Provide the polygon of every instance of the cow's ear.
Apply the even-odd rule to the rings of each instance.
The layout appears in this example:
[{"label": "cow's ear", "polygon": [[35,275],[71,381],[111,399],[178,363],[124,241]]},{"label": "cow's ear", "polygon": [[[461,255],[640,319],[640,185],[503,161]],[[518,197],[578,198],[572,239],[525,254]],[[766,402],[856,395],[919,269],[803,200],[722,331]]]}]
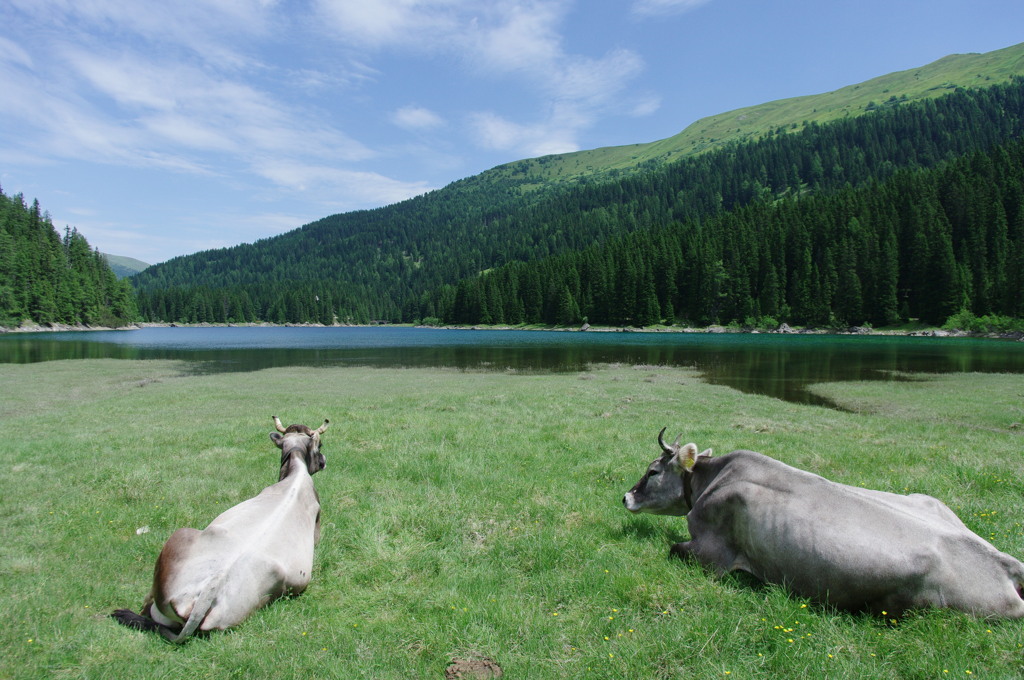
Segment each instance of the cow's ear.
[{"label": "cow's ear", "polygon": [[708,458],[712,457],[713,452],[714,451],[710,448],[703,450],[700,454],[698,454],[697,458]]},{"label": "cow's ear", "polygon": [[270,437],[277,447],[282,448],[283,446],[283,437],[280,433],[276,432],[271,432]]},{"label": "cow's ear", "polygon": [[676,471],[680,473],[691,470],[697,458],[697,447],[694,443],[689,443],[679,449],[673,458],[672,464]]}]

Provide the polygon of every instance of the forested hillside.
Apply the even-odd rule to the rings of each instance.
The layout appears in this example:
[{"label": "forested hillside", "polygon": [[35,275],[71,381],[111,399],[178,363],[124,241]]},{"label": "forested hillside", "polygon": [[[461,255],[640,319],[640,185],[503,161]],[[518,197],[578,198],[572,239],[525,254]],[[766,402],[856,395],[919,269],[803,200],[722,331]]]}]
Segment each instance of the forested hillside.
[{"label": "forested hillside", "polygon": [[[274,239],[175,259],[134,276],[143,315],[152,320],[187,321],[364,322],[372,320],[409,321],[430,317],[462,322],[574,321],[585,316],[592,321],[643,324],[680,318],[696,323],[738,321],[765,315],[792,322],[887,322],[910,315],[935,320],[965,305],[977,314],[1003,310],[988,273],[990,251],[953,251],[951,275],[958,282],[950,291],[959,298],[924,302],[914,272],[886,270],[870,248],[881,248],[917,267],[934,256],[933,232],[905,229],[895,243],[865,240],[865,229],[876,229],[876,240],[892,230],[879,229],[872,215],[853,207],[842,213],[843,228],[788,227],[789,214],[803,226],[815,210],[831,209],[831,201],[891,200],[914,205],[923,189],[899,193],[921,171],[1018,139],[1024,127],[1024,82],[1017,78],[1007,85],[953,91],[944,97],[912,103],[885,101],[867,114],[822,125],[782,126],[758,141],[737,144],[610,181],[551,186],[523,193],[524,178],[484,174],[390,207],[329,217]],[[619,297],[613,301],[595,283],[588,289],[577,261],[578,284],[544,269],[582,257],[613,258],[599,268]],[[628,242],[644,253],[630,265],[611,254]],[[855,273],[860,298],[839,304],[826,291],[850,292]],[[1006,262],[1018,255],[1020,244],[1007,224]],[[892,301],[875,291],[891,276],[897,276]],[[929,256],[904,252],[922,238],[927,242]],[[984,213],[993,208],[966,202],[961,211]],[[631,267],[642,292],[628,293]],[[1006,198],[1001,211],[1011,220],[1013,198]],[[656,257],[673,261],[675,270],[663,270]],[[849,216],[866,223],[849,230]],[[510,271],[527,277],[512,285]],[[619,267],[623,278],[606,278]]]},{"label": "forested hillside", "polygon": [[575,252],[531,263],[515,263],[424,295],[418,314],[450,323],[515,323],[647,325],[680,321],[702,325],[733,322],[774,327],[779,321],[819,325],[886,325],[912,317],[937,325],[963,309],[977,315],[1024,318],[1024,142],[1016,140],[984,152],[976,152],[933,169],[901,170],[885,180],[803,197],[790,194],[777,200],[757,200],[706,220],[694,219],[657,226]]},{"label": "forested hillside", "polygon": [[61,236],[36,201],[28,207],[19,193],[10,198],[0,191],[0,326],[16,326],[27,320],[39,324],[119,326],[138,319],[134,290],[126,281],[119,281],[100,253],[90,248],[84,236],[69,227]]}]

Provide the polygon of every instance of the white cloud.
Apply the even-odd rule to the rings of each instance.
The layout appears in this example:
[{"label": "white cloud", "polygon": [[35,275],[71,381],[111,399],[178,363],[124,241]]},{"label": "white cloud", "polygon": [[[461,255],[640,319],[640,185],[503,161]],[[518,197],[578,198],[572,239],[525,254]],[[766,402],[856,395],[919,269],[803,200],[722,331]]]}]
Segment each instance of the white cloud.
[{"label": "white cloud", "polygon": [[0,36],[0,60],[25,67],[31,68],[33,63],[29,54],[18,45],[12,41]]},{"label": "white cloud", "polygon": [[494,12],[488,25],[473,21],[463,40],[475,55],[474,62],[484,68],[500,71],[524,71],[533,72],[544,71],[557,64],[565,57],[561,48],[561,38],[557,28],[564,14],[565,2],[520,2],[499,4],[499,11]]},{"label": "white cloud", "polygon": [[635,0],[633,6],[633,12],[638,15],[645,16],[657,16],[682,13],[696,8],[705,4],[711,0]]},{"label": "white cloud", "polygon": [[412,131],[427,130],[441,127],[445,124],[443,119],[436,113],[428,109],[417,106],[407,106],[399,109],[394,112],[391,117],[392,122],[399,127]]},{"label": "white cloud", "polygon": [[391,204],[424,193],[434,188],[423,182],[401,182],[373,172],[347,170],[331,166],[310,164],[284,159],[267,159],[255,167],[258,173],[278,185],[294,191],[314,193],[323,196],[332,196],[334,201],[353,206]]},{"label": "white cloud", "polygon": [[553,123],[548,123],[533,125],[521,125],[508,120],[492,112],[480,112],[469,115],[469,125],[474,134],[477,144],[486,149],[502,151],[520,151],[531,157],[575,151],[579,149],[572,126],[563,126]]},{"label": "white cloud", "polygon": [[[274,236],[290,231],[324,216],[328,211],[316,205],[311,205],[308,214],[297,214],[269,211],[243,212],[227,211],[207,212],[173,216],[174,229],[155,232],[147,229],[146,225],[129,222],[122,223],[107,221],[91,217],[88,211],[66,210],[68,214],[81,218],[68,221],[86,235],[92,246],[110,254],[128,254],[149,264],[155,264],[176,256],[207,250],[223,248]],[[54,223],[62,225],[68,222],[54,215]]]},{"label": "white cloud", "polygon": [[470,125],[476,132],[478,144],[483,147],[494,150],[508,150],[519,146],[527,136],[527,129],[522,126],[506,120],[494,113],[475,113],[470,116]]},{"label": "white cloud", "polygon": [[140,38],[149,45],[157,44],[181,46],[222,67],[238,68],[251,61],[230,46],[244,36],[266,35],[272,28],[278,27],[283,15],[271,12],[273,4],[259,0],[194,0],[182,3],[168,3],[161,0],[135,0],[127,3],[122,0],[6,0],[25,14],[33,17],[40,22],[60,29],[72,40],[85,34],[91,29],[112,30],[118,34],[118,41],[137,42]]},{"label": "white cloud", "polygon": [[642,117],[650,115],[656,112],[661,106],[661,97],[652,94],[638,99],[634,103],[629,115],[637,117]]},{"label": "white cloud", "polygon": [[[567,53],[560,29],[573,3],[566,0],[337,0],[318,0],[317,7],[327,26],[341,39],[379,51],[416,52],[431,56],[458,57],[467,77],[498,82],[511,78],[538,102],[532,122],[513,122],[510,113],[481,110],[470,113],[472,138],[484,148],[535,155],[576,150],[579,135],[600,116],[632,112],[622,96],[629,83],[645,68],[642,59],[631,50],[617,49],[598,57]],[[406,128],[416,128],[419,121],[412,110],[404,109],[392,117],[394,123]]]},{"label": "white cloud", "polygon": [[86,103],[73,97],[63,98],[42,91],[27,99],[20,97],[14,100],[30,106],[13,112],[21,121],[22,125],[36,131],[34,149],[37,154],[57,158],[87,160],[110,163],[152,164],[153,155],[140,152],[138,145],[141,137],[137,131],[108,119]]},{"label": "white cloud", "polygon": [[536,83],[535,87],[548,102],[540,122],[524,125],[517,125],[492,113],[481,113],[474,117],[474,129],[485,147],[523,153],[535,156],[579,150],[579,135],[601,116],[628,112],[623,94],[629,83],[644,67],[642,59],[630,50],[613,50],[599,59],[558,52],[555,58],[540,64],[529,74]]},{"label": "white cloud", "polygon": [[489,73],[544,69],[562,56],[561,37],[557,29],[570,3],[563,0],[315,0],[318,13],[329,33],[341,44],[408,52],[458,54],[469,68]]},{"label": "white cloud", "polygon": [[[31,96],[18,96],[14,100],[28,106],[17,113],[29,124],[44,130],[54,142],[48,150],[60,156],[92,159],[174,167],[180,170],[206,172],[207,161],[191,152],[227,152],[235,162],[249,162],[258,153],[277,153],[289,156],[308,155],[349,162],[371,158],[375,153],[320,119],[321,115],[302,109],[294,109],[246,83],[187,64],[155,62],[140,54],[128,52],[114,55],[65,48],[62,62],[70,73],[81,74],[81,78],[53,93],[38,90]],[[33,91],[32,85],[24,82],[22,92]]]},{"label": "white cloud", "polygon": [[417,49],[459,34],[460,10],[466,7],[472,8],[479,3],[462,0],[315,0],[317,11],[333,32],[346,43],[372,47],[381,47],[398,45]]},{"label": "white cloud", "polygon": [[309,93],[321,93],[327,91],[349,90],[373,81],[379,74],[375,69],[357,60],[346,59],[342,67],[333,62],[329,65],[332,70],[310,69],[288,70],[283,71],[282,79],[286,82],[302,89]]},{"label": "white cloud", "polygon": [[192,117],[178,114],[168,113],[141,118],[139,122],[148,130],[169,143],[206,151],[235,151],[235,146],[228,137],[216,129],[204,124]]},{"label": "white cloud", "polygon": [[94,53],[77,50],[68,50],[65,56],[66,62],[90,83],[95,89],[111,98],[122,107],[135,107],[165,111],[172,110],[176,105],[176,98],[181,95],[180,86],[192,80],[186,72],[174,73],[167,69],[159,68],[136,55],[126,54],[119,58],[101,57]]},{"label": "white cloud", "polygon": [[554,74],[549,85],[552,94],[562,100],[576,101],[582,104],[601,105],[606,103],[625,88],[626,84],[643,69],[643,61],[639,56],[628,50],[619,49],[611,52],[598,60],[586,58],[568,58],[564,60],[561,69]]}]

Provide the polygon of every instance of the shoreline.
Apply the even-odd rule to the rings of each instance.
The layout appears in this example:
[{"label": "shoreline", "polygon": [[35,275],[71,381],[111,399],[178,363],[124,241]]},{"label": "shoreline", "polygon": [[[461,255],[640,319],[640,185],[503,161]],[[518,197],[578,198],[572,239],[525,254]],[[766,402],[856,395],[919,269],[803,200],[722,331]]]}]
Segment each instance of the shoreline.
[{"label": "shoreline", "polygon": [[137,322],[121,327],[57,324],[39,324],[24,321],[19,327],[0,326],[0,335],[55,332],[128,331],[150,328],[224,328],[228,327],[249,328],[285,328],[294,327],[317,328],[356,328],[389,327],[426,328],[465,331],[498,330],[608,333],[673,333],[720,334],[852,335],[994,339],[1024,342],[1024,332],[983,333],[926,326],[910,328],[887,328],[877,329],[861,326],[842,328],[792,327],[784,323],[774,329],[714,325],[702,327],[666,326],[633,327],[625,326],[591,326],[587,324],[570,327],[547,326],[536,324],[512,325],[452,325],[430,326],[407,323],[393,324],[344,324],[294,323],[278,324],[267,322],[217,323]]}]

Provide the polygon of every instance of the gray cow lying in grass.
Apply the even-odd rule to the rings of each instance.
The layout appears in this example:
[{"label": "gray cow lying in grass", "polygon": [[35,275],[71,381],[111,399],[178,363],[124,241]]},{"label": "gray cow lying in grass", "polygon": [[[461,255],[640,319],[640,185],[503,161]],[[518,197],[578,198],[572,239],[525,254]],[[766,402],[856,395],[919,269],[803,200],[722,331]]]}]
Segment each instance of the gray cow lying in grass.
[{"label": "gray cow lying in grass", "polygon": [[691,540],[673,545],[671,553],[680,557],[691,556],[720,573],[746,571],[765,582],[783,585],[795,594],[844,609],[898,615],[911,607],[952,607],[979,616],[1024,618],[1024,563],[999,551],[973,532],[941,501],[923,494],[900,495],[839,484],[751,451],[740,450],[715,458],[709,449],[699,454],[695,444],[664,443],[664,428],[657,438],[663,452],[622,500],[628,511],[687,517]]},{"label": "gray cow lying in grass", "polygon": [[314,548],[320,534],[320,504],[311,476],[325,467],[326,461],[320,450],[320,437],[330,422],[326,420],[316,431],[304,425],[283,426],[278,417],[273,417],[277,430],[269,435],[281,451],[279,482],[267,487],[258,495],[223,512],[203,531],[185,527],[174,532],[163,547],[156,563],[152,588],[144,603],[141,615],[126,609],[116,610],[111,616],[124,625],[142,630],[158,631],[172,642],[180,643],[196,632],[227,628],[239,624],[253,612],[285,594],[299,594],[307,588],[311,575]]}]

